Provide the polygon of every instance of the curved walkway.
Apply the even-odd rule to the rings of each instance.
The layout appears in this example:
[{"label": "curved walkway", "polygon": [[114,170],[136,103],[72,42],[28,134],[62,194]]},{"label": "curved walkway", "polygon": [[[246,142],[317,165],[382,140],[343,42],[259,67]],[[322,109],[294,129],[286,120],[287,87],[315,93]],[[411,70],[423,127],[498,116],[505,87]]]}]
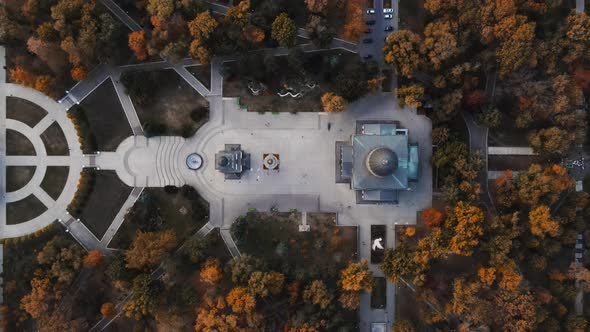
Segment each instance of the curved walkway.
[{"label": "curved walkway", "polygon": [[[45,227],[61,217],[74,196],[77,189],[77,185],[85,160],[78,142],[78,137],[74,126],[58,103],[37,91],[17,84],[3,83],[0,89],[0,98],[4,99],[8,96],[16,97],[27,100],[43,108],[48,114],[33,128],[19,121],[6,118],[5,101],[3,105],[3,116],[4,128],[17,131],[25,136],[32,144],[36,153],[36,156],[6,156],[2,158],[5,166],[36,166],[35,172],[31,180],[22,188],[14,192],[6,193],[3,185],[3,209],[0,221],[0,238],[7,238],[19,237],[32,233]],[[30,195],[33,195],[47,207],[46,211],[37,217],[22,223],[11,225],[6,224],[5,203],[20,201]],[[45,145],[39,136],[54,122],[58,123],[64,133],[69,149],[69,156],[47,156]],[[42,189],[40,185],[46,174],[47,166],[68,166],[69,170],[66,185],[56,201]]]}]

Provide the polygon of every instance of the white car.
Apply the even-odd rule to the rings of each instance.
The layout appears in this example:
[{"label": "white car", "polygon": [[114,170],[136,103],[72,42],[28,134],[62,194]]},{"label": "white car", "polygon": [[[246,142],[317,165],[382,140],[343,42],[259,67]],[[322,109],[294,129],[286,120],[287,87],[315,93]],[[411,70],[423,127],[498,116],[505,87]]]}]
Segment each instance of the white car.
[{"label": "white car", "polygon": [[383,11],[383,13],[393,13],[394,9],[393,11],[393,8],[384,8]]},{"label": "white car", "polygon": [[392,19],[393,17],[393,15],[391,14],[385,14],[384,17],[386,19]]},{"label": "white car", "polygon": [[367,9],[367,14],[374,14],[376,13],[375,9],[371,8],[372,9]]}]

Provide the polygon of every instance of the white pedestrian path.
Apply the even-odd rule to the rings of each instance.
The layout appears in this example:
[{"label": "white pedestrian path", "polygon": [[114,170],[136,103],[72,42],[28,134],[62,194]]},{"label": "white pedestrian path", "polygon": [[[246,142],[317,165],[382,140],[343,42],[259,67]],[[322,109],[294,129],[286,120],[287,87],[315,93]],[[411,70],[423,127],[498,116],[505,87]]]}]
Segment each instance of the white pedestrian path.
[{"label": "white pedestrian path", "polygon": [[536,153],[534,152],[532,147],[510,147],[502,146],[504,147],[493,146],[489,146],[488,149],[488,155],[536,155]]}]

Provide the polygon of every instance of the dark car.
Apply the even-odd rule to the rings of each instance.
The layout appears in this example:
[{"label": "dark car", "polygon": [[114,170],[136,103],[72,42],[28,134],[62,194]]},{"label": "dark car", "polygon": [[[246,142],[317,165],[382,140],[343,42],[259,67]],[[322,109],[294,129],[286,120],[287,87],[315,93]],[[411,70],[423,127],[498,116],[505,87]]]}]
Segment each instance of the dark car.
[{"label": "dark car", "polygon": [[372,29],[368,28],[364,31],[364,33],[368,34],[372,32]]},{"label": "dark car", "polygon": [[370,38],[365,38],[364,40],[363,38],[363,42],[364,44],[368,44],[372,43],[372,39]]},{"label": "dark car", "polygon": [[387,31],[393,31],[393,27],[391,26],[386,26],[384,30]]},{"label": "dark car", "polygon": [[366,25],[373,25],[377,22],[374,20],[368,20],[367,22],[366,20]]}]

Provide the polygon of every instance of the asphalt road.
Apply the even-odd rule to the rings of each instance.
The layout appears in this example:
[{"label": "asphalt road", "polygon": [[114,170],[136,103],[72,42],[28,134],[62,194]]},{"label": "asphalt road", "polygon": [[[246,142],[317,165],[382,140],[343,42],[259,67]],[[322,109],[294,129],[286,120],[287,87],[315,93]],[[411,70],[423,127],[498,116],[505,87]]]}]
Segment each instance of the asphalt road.
[{"label": "asphalt road", "polygon": [[[372,55],[372,59],[383,65],[383,57],[382,52],[385,40],[392,31],[385,31],[386,26],[392,26],[394,30],[397,30],[398,24],[398,0],[374,0],[373,7],[375,13],[371,14],[366,13],[368,8],[364,8],[364,13],[365,21],[375,21],[375,25],[367,25],[367,29],[371,29],[371,33],[364,33],[358,46],[359,54],[363,57],[367,55]],[[383,11],[384,4],[390,2],[393,9],[393,19],[385,19]],[[362,41],[368,38],[372,39],[371,43],[366,44]]]}]

